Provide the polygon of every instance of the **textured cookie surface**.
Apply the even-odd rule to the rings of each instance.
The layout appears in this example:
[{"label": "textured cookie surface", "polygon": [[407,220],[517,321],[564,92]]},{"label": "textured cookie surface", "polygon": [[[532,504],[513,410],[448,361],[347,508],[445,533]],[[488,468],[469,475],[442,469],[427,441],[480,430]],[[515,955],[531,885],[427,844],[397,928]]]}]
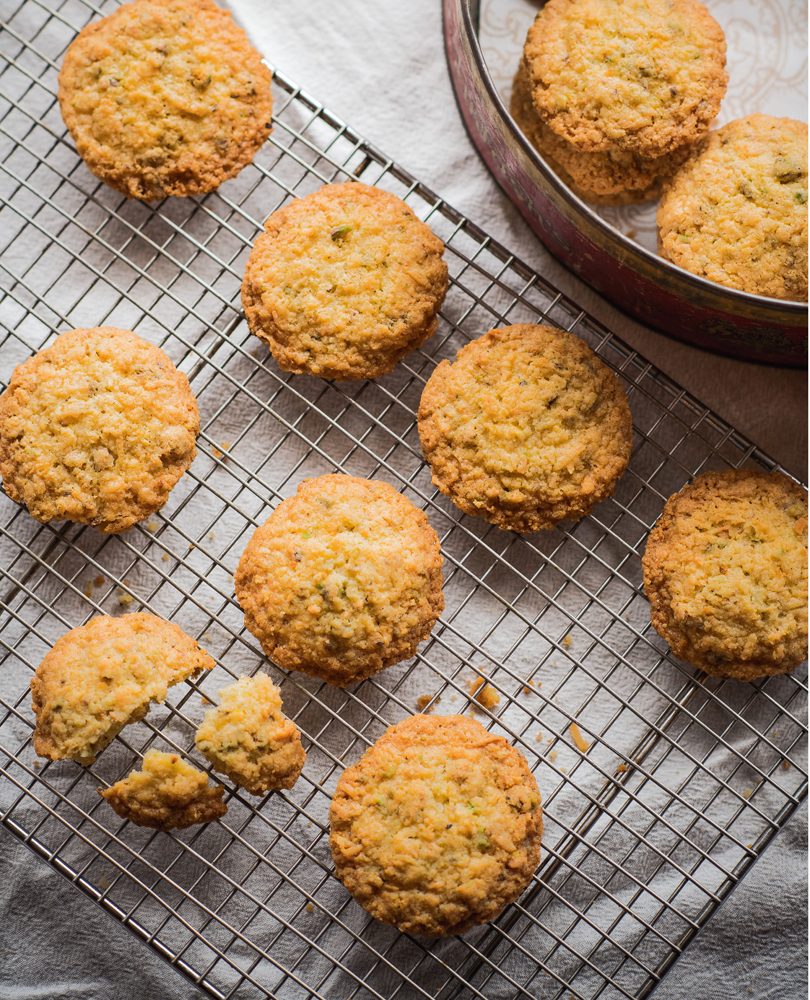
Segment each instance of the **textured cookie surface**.
[{"label": "textured cookie surface", "polygon": [[139,825],[166,831],[212,821],[225,814],[227,807],[223,801],[224,787],[210,784],[206,775],[176,755],[151,749],[144,755],[142,769],[133,771],[126,777],[100,793],[118,815]]},{"label": "textured cookie surface", "polygon": [[422,344],[436,331],[438,312],[447,288],[447,268],[442,256],[444,245],[404,202],[388,192],[359,183],[331,184],[278,210],[269,217],[251,252],[242,287],[243,306],[252,332],[267,342],[277,362],[284,370],[335,379],[374,378],[390,370],[408,352]]},{"label": "textured cookie surface", "polygon": [[791,670],[807,657],[807,494],[783,475],[751,471],[705,473],[670,498],[649,537],[643,559],[644,585],[655,629],[665,638],[677,656],[710,673],[746,680]]},{"label": "textured cookie surface", "polygon": [[516,325],[488,332],[462,348],[454,362],[441,361],[426,385],[419,406],[419,436],[436,485],[465,513],[479,515],[503,528],[526,533],[550,527],[562,519],[583,517],[593,505],[610,495],[629,462],[632,440],[632,423],[626,395],[616,377],[581,338],[546,326]]},{"label": "textured cookie surface", "polygon": [[282,702],[279,689],[266,674],[258,674],[253,677],[244,677],[219,692],[220,704],[207,712],[195,736],[196,745],[216,769],[253,794],[263,794],[271,790],[292,788],[298,778],[306,759],[298,727],[282,714]]},{"label": "textured cookie surface", "polygon": [[731,123],[712,133],[672,180],[658,209],[659,244],[662,255],[687,270],[721,284],[751,293],[785,299],[806,300],[808,296],[808,219],[807,124],[789,119],[755,115]]},{"label": "textured cookie surface", "polygon": [[210,0],[133,0],[104,18],[87,26],[68,48],[59,77],[59,100],[62,114],[79,152],[92,172],[128,196],[146,200],[172,195],[200,194],[212,190],[251,161],[269,133],[271,115],[270,72],[230,15]]},{"label": "textured cookie surface", "polygon": [[100,615],[61,637],[43,659],[31,681],[32,701],[36,719],[34,746],[38,754],[53,760],[67,758],[89,765],[125,726],[144,718],[152,701],[163,702],[170,686],[213,667],[214,663],[210,656],[176,625],[147,613],[135,613],[116,618]]},{"label": "textured cookie surface", "polygon": [[92,525],[105,532],[120,532],[160,508],[195,456],[200,414],[186,376],[178,371],[164,352],[128,331],[102,327],[63,333],[49,346],[16,368],[6,391],[0,397],[0,472],[5,492],[42,522],[64,519]]},{"label": "textured cookie surface", "polygon": [[661,156],[702,137],[716,116],[727,85],[725,66],[726,45],[722,30],[699,0],[548,0],[527,34],[523,55],[531,78],[533,101],[542,120],[552,131],[584,152],[603,152],[613,148],[628,150],[649,158]]},{"label": "textured cookie surface", "polygon": [[352,683],[413,655],[419,643],[426,638],[443,608],[440,542],[424,514],[386,483],[339,475],[328,475],[302,482],[295,496],[283,501],[263,525],[255,531],[244,552],[236,574],[236,591],[249,630],[259,639],[267,656],[284,668],[300,670],[340,686]]},{"label": "textured cookie surface", "polygon": [[524,134],[566,184],[580,196],[594,203],[616,205],[643,202],[656,197],[664,180],[672,174],[688,157],[692,147],[686,145],[660,157],[644,157],[631,151],[615,149],[603,152],[583,152],[551,130],[539,117],[532,101],[526,65],[522,62],[513,84],[510,111]]},{"label": "textured cookie surface", "polygon": [[392,727],[339,779],[330,810],[330,844],[337,875],[349,891],[374,917],[411,934],[451,935],[493,919],[522,892],[539,863],[542,816],[540,793],[524,757],[500,736],[491,734],[477,721],[460,716],[416,715]]}]

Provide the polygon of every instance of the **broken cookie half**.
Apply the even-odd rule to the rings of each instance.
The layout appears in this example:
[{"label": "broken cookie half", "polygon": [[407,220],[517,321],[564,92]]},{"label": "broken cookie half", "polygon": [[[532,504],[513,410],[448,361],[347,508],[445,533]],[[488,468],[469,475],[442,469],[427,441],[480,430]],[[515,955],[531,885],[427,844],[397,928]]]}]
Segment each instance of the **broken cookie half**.
[{"label": "broken cookie half", "polygon": [[134,613],[120,617],[98,616],[61,637],[43,659],[31,681],[32,700],[36,721],[34,744],[37,754],[52,760],[71,759],[88,766],[125,726],[145,718],[151,702],[164,702],[170,686],[213,667],[215,662],[196,642],[176,625],[148,613]]}]

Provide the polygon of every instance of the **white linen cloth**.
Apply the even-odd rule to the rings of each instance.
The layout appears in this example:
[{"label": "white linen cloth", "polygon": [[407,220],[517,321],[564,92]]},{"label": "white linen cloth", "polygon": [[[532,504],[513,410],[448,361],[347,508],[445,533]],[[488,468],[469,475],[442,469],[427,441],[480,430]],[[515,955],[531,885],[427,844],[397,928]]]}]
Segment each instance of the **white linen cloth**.
[{"label": "white linen cloth", "polygon": [[[268,58],[316,98],[573,297],[646,356],[781,461],[791,471],[804,475],[806,447],[806,379],[804,373],[765,368],[712,356],[645,329],[618,312],[566,272],[544,250],[488,174],[467,137],[455,103],[444,57],[439,0],[379,0],[375,3],[326,0],[233,0],[234,8]],[[0,830],[0,1000],[52,998],[178,1000],[199,996],[199,991],[13,839]],[[695,940],[656,994],[656,1000],[733,998],[806,997],[806,809],[787,826],[731,898]]]}]

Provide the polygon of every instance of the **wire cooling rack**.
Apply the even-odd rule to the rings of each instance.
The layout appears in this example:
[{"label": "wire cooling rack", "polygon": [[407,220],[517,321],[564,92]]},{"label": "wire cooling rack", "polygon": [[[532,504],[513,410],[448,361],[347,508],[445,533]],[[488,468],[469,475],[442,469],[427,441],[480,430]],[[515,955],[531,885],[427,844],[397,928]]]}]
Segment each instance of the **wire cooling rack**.
[{"label": "wire cooling rack", "polygon": [[[4,498],[0,507],[0,695],[0,817],[9,830],[211,994],[218,997],[386,998],[644,997],[806,795],[806,670],[749,686],[709,679],[674,661],[652,629],[640,585],[640,554],[665,498],[701,469],[748,465],[774,468],[773,462],[457,212],[386,158],[279,73],[274,80],[275,130],[254,164],[207,198],[165,201],[154,207],[126,200],[91,177],[67,140],[55,99],[57,67],[76,30],[111,7],[74,0],[2,2],[1,184],[0,374],[6,383],[13,367],[63,329],[105,323],[132,328],[162,346],[190,379],[203,413],[199,455],[162,512],[120,537],[106,537],[74,525],[40,525]],[[473,713],[520,748],[537,776],[545,800],[544,858],[528,890],[492,924],[439,943],[410,938],[371,920],[334,879],[328,847],[327,807],[338,776],[386,727],[426,704],[427,710]],[[437,361],[496,324],[541,319],[579,333],[617,370],[628,390],[636,429],[632,462],[615,495],[579,524],[521,539],[461,515],[433,489],[419,450],[414,415],[422,387]],[[263,659],[234,600],[232,574],[251,531],[302,478],[337,469],[388,480],[427,512],[443,543],[447,607],[440,623],[417,657],[345,692],[278,670]],[[280,372],[242,319],[238,288],[249,248],[266,216],[289,198],[344,177],[361,178],[403,196],[446,242],[452,281],[438,335],[375,383],[333,384]],[[127,728],[92,768],[38,761],[31,746],[30,675],[55,638],[99,612],[120,613],[143,608],[169,617],[203,642],[219,666],[198,683],[179,686],[143,723]],[[229,811],[222,821],[169,836],[120,822],[96,792],[124,775],[151,745],[193,755],[193,728],[222,683],[260,669],[269,670],[282,686],[285,709],[305,733],[308,763],[295,789],[257,800],[226,784]],[[470,683],[484,676],[501,697],[490,711],[471,702]]]}]

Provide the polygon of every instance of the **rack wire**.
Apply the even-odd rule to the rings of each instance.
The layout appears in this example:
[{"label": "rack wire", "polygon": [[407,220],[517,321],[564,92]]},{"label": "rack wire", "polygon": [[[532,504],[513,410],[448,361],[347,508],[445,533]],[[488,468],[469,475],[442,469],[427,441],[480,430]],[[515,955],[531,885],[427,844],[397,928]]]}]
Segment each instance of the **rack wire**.
[{"label": "rack wire", "polygon": [[[0,509],[0,820],[20,839],[214,997],[381,998],[645,997],[806,795],[806,669],[749,686],[705,677],[673,659],[652,629],[640,584],[640,553],[666,497],[702,469],[776,464],[467,219],[357,135],[278,71],[274,76],[274,131],[254,164],[205,199],[168,200],[152,206],[126,200],[90,176],[67,139],[55,99],[57,70],[66,47],[83,24],[115,6],[83,0],[2,0],[0,115],[0,332],[0,375],[5,386],[13,367],[67,327],[107,324],[133,328],[164,348],[190,379],[203,415],[198,457],[159,515],[118,537],[73,525],[40,525],[4,497]],[[543,858],[529,889],[493,923],[448,941],[415,939],[372,921],[335,880],[328,849],[327,807],[339,773],[390,725],[419,707],[442,712],[471,712],[522,750],[538,779],[546,807]],[[547,321],[583,336],[624,380],[634,414],[635,440],[632,462],[614,497],[578,524],[523,538],[460,515],[433,487],[419,450],[414,417],[421,390],[435,363],[492,326],[521,321]],[[446,613],[416,658],[341,691],[269,664],[243,624],[231,577],[252,529],[304,478],[334,470],[386,479],[427,512],[443,543]],[[238,288],[249,248],[266,216],[291,197],[349,177],[398,193],[445,240],[452,281],[438,334],[389,375],[373,383],[335,384],[281,372],[243,323]],[[99,612],[118,614],[140,608],[170,617],[205,645],[219,666],[201,681],[180,686],[142,723],[127,728],[91,768],[38,761],[31,745],[30,675],[55,638]],[[285,710],[304,732],[308,762],[295,789],[256,800],[224,781],[229,810],[223,821],[169,836],[119,821],[96,790],[121,778],[152,745],[193,756],[193,728],[224,682],[265,669],[281,684]],[[481,676],[501,699],[490,711],[473,702],[469,683]]]}]

